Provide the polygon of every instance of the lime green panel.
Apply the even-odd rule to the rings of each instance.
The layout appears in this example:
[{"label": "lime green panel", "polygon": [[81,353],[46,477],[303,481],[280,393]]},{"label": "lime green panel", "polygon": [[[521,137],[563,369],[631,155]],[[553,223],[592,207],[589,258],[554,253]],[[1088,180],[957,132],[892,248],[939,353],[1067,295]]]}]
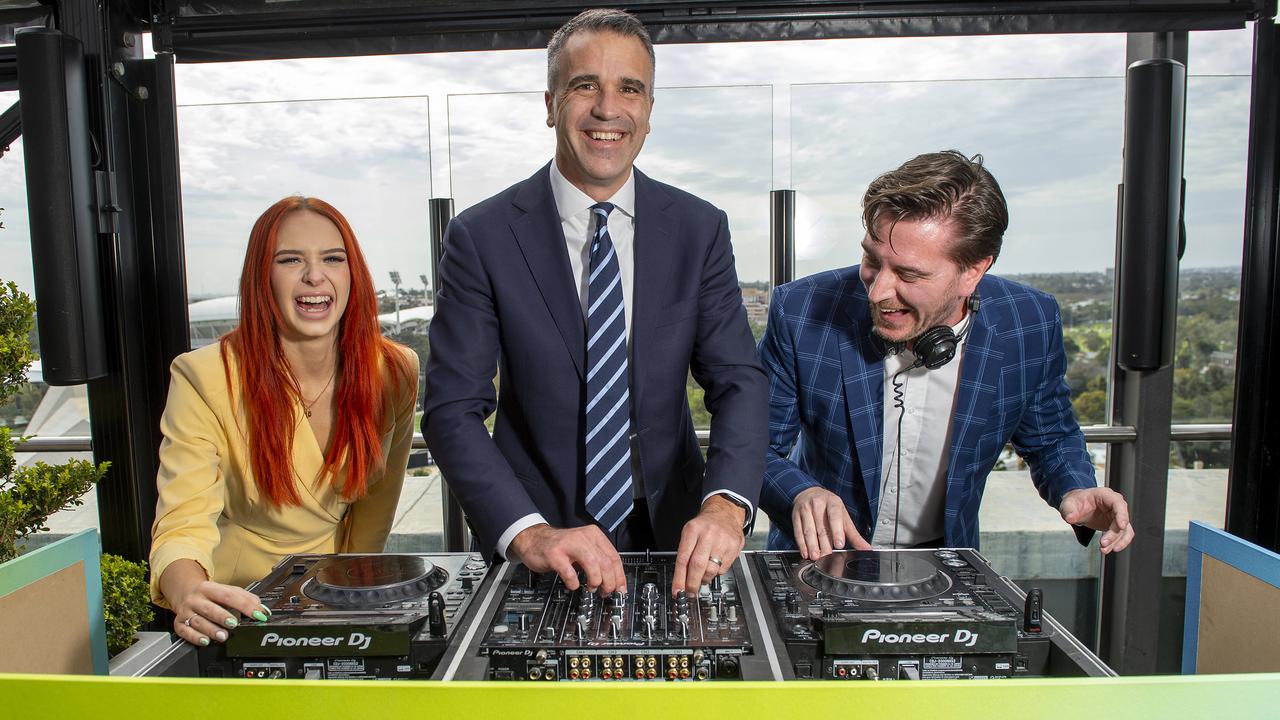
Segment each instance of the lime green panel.
[{"label": "lime green panel", "polygon": [[325,682],[96,678],[0,675],[0,694],[6,718],[89,717],[105,720],[228,718],[374,718],[380,720],[501,718],[508,720],[587,717],[660,719],[693,716],[707,720],[750,719],[878,718],[1078,720],[1083,717],[1164,718],[1275,718],[1280,707],[1280,674],[1253,675],[1049,680],[845,683],[826,682],[626,685],[592,684],[377,682],[329,681]]}]

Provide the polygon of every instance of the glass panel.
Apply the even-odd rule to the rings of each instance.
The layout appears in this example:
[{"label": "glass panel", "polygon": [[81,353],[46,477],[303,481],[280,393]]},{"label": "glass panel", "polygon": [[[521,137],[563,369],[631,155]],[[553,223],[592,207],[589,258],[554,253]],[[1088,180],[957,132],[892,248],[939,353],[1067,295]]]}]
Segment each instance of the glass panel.
[{"label": "glass panel", "polygon": [[[28,370],[29,382],[20,389],[14,397],[0,407],[0,426],[9,427],[12,437],[88,437],[90,433],[86,385],[51,387],[40,381],[40,364],[38,359]],[[35,299],[30,232],[27,205],[23,144],[20,137],[8,149],[0,160],[0,197],[3,208],[0,212],[0,256],[6,259],[0,274],[0,282],[14,281],[20,290]],[[48,521],[49,532],[28,537],[26,548],[31,549],[86,528],[98,528],[96,493],[90,492],[84,497],[85,505],[52,515]],[[14,459],[19,469],[40,462],[56,465],[73,458],[92,461],[92,453],[86,450],[77,452],[17,452]],[[18,99],[16,91],[0,93],[0,109],[8,108]],[[33,328],[30,338],[38,355],[39,349],[38,332]]]},{"label": "glass panel", "polygon": [[[1233,412],[1248,142],[1252,29],[1190,33],[1184,172],[1186,183],[1185,219],[1187,244],[1180,268],[1172,414],[1173,423],[1230,424]],[[1224,525],[1231,443],[1221,442],[1172,442],[1165,524],[1164,575],[1179,578],[1186,576],[1186,540],[1190,521],[1199,520],[1220,528]]]}]

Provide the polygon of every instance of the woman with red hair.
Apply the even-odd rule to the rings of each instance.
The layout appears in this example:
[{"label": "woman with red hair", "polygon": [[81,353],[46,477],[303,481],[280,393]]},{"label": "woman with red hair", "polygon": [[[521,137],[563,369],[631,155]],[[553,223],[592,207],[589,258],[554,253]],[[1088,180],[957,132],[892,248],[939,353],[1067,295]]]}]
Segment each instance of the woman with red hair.
[{"label": "woman with red hair", "polygon": [[240,281],[240,324],[217,343],[176,357],[163,419],[157,506],[151,555],[152,600],[175,611],[175,632],[190,643],[202,645],[225,640],[241,614],[265,622],[269,609],[242,587],[265,576],[282,557],[297,553],[378,552],[383,549],[399,497],[412,438],[418,371],[417,354],[380,336],[373,280],[349,224],[335,208],[320,200],[295,196],[280,200],[264,212],[252,229]]}]

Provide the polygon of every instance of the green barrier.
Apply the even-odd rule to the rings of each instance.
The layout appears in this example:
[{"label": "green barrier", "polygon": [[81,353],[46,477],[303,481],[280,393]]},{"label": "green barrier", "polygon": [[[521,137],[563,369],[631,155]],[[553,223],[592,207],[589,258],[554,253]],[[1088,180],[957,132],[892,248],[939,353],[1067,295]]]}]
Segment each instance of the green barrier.
[{"label": "green barrier", "polygon": [[832,718],[1039,720],[1103,718],[1269,718],[1280,717],[1280,674],[990,681],[725,683],[640,685],[594,683],[590,684],[383,682],[335,681],[311,682],[61,676],[0,675],[0,716],[7,718],[89,718],[112,720],[227,718],[372,718],[378,720],[503,718],[507,720],[586,717],[659,719],[696,716],[705,720],[726,720],[730,713],[742,718],[766,718],[770,720]]}]

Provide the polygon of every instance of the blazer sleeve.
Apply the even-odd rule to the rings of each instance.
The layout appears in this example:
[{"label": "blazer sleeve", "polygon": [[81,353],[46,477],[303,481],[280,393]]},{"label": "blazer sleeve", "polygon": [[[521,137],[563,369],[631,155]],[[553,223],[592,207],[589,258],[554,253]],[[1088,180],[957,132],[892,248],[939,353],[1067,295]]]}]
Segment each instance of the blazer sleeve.
[{"label": "blazer sleeve", "polygon": [[767,326],[758,349],[768,381],[768,439],[761,506],[776,523],[790,528],[791,509],[797,495],[805,489],[818,486],[817,482],[797,466],[790,456],[800,431],[798,371],[792,324],[785,311],[785,291],[776,291],[770,303]]},{"label": "blazer sleeve", "polygon": [[409,377],[403,380],[387,370],[388,391],[394,395],[390,405],[395,411],[392,440],[380,475],[369,482],[367,494],[350,505],[346,519],[347,530],[342,544],[343,552],[382,552],[392,526],[397,506],[400,498],[412,443],[418,387],[417,382],[419,367],[417,354],[411,351],[404,351],[409,363]]},{"label": "blazer sleeve", "polygon": [[727,217],[723,211],[717,211],[719,216],[714,238],[705,260],[700,292],[697,334],[690,365],[692,376],[705,390],[704,401],[711,416],[710,439],[702,490],[703,496],[723,490],[734,492],[757,504],[764,468],[764,450],[767,440],[767,388],[765,376],[754,348],[754,341],[742,302],[730,240]]},{"label": "blazer sleeve", "polygon": [[465,214],[451,220],[446,232],[435,311],[429,331],[430,353],[427,364],[422,430],[428,445],[450,488],[458,497],[485,552],[489,553],[502,533],[520,518],[539,511],[490,435],[484,421],[496,409],[495,379],[500,348],[499,323],[490,281]]},{"label": "blazer sleeve", "polygon": [[[228,451],[226,435],[211,404],[228,402],[223,387],[214,383],[202,384],[188,354],[175,359],[171,366],[171,379],[167,401],[161,420],[163,438],[159,452],[157,483],[158,496],[150,559],[152,601],[163,607],[170,607],[160,591],[159,579],[170,564],[178,559],[191,559],[200,564],[210,578],[214,576],[213,551],[221,539],[217,523],[224,507],[225,480],[220,469],[220,460]],[[211,398],[216,393],[222,397]]]},{"label": "blazer sleeve", "polygon": [[1096,475],[1070,401],[1070,391],[1065,379],[1066,363],[1061,321],[1056,302],[1048,298],[1039,306],[1045,317],[1046,359],[1042,378],[1012,437],[1015,449],[1028,462],[1033,482],[1042,498],[1056,510],[1064,495],[1073,489],[1096,487]]}]

